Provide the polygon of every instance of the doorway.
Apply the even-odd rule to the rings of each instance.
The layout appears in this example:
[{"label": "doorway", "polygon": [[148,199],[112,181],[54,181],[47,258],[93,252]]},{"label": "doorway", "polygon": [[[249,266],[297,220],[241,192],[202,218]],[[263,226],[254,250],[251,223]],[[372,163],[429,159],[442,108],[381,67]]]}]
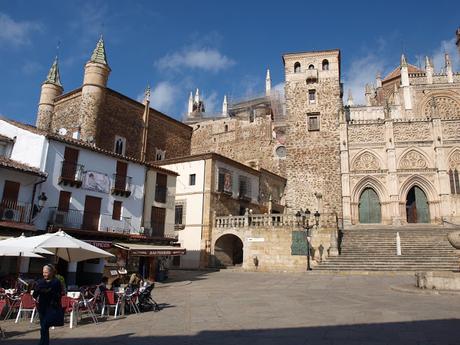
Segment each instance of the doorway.
[{"label": "doorway", "polygon": [[100,209],[101,205],[101,198],[89,196],[86,196],[84,209],[82,229],[87,230],[98,230],[99,228]]},{"label": "doorway", "polygon": [[428,201],[426,195],[420,187],[414,185],[409,191],[407,195],[406,202],[406,215],[408,223],[429,223],[430,221]]},{"label": "doorway", "polygon": [[381,207],[379,198],[376,192],[371,188],[366,188],[361,194],[359,201],[359,207],[358,205],[359,213],[359,222],[364,224],[381,223]]},{"label": "doorway", "polygon": [[243,243],[240,238],[235,235],[227,234],[222,236],[216,241],[215,246],[214,254],[218,265],[224,267],[241,265],[243,262]]}]

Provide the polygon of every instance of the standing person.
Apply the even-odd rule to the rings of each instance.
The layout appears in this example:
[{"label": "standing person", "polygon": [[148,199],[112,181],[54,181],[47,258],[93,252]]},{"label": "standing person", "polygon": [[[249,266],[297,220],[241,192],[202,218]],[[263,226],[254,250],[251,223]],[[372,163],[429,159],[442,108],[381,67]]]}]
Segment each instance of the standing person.
[{"label": "standing person", "polygon": [[40,340],[39,345],[49,345],[49,328],[53,326],[63,326],[64,314],[61,304],[62,284],[55,276],[56,274],[56,270],[53,265],[48,264],[43,267],[43,278],[38,281],[33,294],[34,298],[38,299],[38,311],[40,319],[40,324],[41,328],[40,333]]}]

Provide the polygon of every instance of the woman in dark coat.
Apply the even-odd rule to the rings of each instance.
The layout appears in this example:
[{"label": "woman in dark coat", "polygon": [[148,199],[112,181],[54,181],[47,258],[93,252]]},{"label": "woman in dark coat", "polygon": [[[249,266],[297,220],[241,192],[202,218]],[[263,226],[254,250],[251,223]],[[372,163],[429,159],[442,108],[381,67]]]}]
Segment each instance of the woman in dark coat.
[{"label": "woman in dark coat", "polygon": [[60,281],[55,277],[56,273],[56,270],[53,265],[49,264],[43,267],[43,279],[40,279],[37,283],[34,290],[33,297],[37,299],[38,297],[38,314],[39,312],[41,330],[40,333],[41,336],[39,345],[49,345],[49,328],[52,326],[58,326],[63,324],[63,311],[61,305],[62,286]]}]

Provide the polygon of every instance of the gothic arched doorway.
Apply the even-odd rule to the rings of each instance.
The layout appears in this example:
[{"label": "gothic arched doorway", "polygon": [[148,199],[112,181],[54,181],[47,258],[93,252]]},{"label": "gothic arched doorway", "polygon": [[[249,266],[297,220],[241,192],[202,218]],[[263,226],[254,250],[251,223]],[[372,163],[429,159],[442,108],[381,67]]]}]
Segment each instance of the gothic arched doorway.
[{"label": "gothic arched doorway", "polygon": [[229,266],[241,265],[243,262],[243,243],[239,237],[235,235],[231,234],[226,234],[217,239],[214,248],[214,257],[215,255],[217,265],[226,267]]},{"label": "gothic arched doorway", "polygon": [[359,211],[359,219],[360,223],[381,223],[381,210],[380,201],[378,196],[376,192],[371,188],[366,188],[361,194],[358,207]]},{"label": "gothic arched doorway", "polygon": [[417,186],[413,186],[409,191],[407,195],[406,202],[406,215],[408,223],[429,223],[430,219],[428,201],[426,195],[422,189]]}]

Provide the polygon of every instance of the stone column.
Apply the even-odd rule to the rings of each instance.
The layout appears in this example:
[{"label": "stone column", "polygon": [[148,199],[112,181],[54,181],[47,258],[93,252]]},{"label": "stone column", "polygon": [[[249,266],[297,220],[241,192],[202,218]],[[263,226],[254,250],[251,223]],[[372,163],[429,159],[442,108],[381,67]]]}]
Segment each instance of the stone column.
[{"label": "stone column", "polygon": [[437,170],[436,176],[437,192],[439,193],[440,201],[440,215],[431,215],[431,218],[441,217],[441,219],[447,218],[451,216],[450,197],[450,184],[448,172],[448,163],[445,156],[445,149],[443,145],[442,124],[440,117],[434,117],[432,121],[433,131],[433,139],[435,155],[435,167]]},{"label": "stone column", "polygon": [[393,120],[388,118],[385,122],[386,140],[386,156],[388,173],[387,177],[388,195],[388,203],[382,210],[382,219],[390,220],[393,225],[401,225],[401,217],[399,203],[399,190],[397,174],[397,165],[394,140],[393,127]]},{"label": "stone column", "polygon": [[343,225],[344,227],[348,226],[352,224],[351,207],[350,181],[349,162],[348,139],[348,127],[346,122],[343,117],[340,124],[340,147],[341,169],[342,194],[343,216]]}]

